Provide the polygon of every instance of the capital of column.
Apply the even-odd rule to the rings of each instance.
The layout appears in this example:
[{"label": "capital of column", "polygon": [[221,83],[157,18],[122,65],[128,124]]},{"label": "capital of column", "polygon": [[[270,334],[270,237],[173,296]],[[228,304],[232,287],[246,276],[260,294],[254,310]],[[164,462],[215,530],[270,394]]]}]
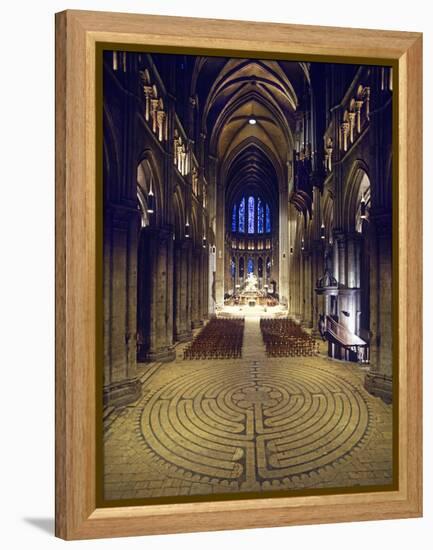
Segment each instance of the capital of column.
[{"label": "capital of column", "polygon": [[143,85],[143,91],[146,98],[150,98],[153,94],[153,87],[150,85]]},{"label": "capital of column", "polygon": [[146,121],[150,120],[149,119],[150,113],[150,98],[152,97],[153,93],[153,87],[150,85],[143,85],[143,89],[145,97],[145,106],[146,104],[145,117]]}]

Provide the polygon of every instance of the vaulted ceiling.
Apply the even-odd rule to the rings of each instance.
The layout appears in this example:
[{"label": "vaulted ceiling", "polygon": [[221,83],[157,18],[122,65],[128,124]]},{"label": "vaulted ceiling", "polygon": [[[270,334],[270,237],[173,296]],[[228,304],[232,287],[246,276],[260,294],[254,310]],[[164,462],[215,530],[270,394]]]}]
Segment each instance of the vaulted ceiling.
[{"label": "vaulted ceiling", "polygon": [[[197,97],[202,115],[201,130],[207,137],[210,153],[219,159],[221,167],[220,174],[225,179],[226,191],[226,206],[230,205],[242,191],[257,190],[271,202],[276,205],[278,201],[279,182],[283,179],[287,162],[292,153],[297,109],[302,105],[309,82],[308,66],[304,63],[249,59],[198,57],[193,72],[191,95]],[[252,118],[256,123],[250,124]]]}]

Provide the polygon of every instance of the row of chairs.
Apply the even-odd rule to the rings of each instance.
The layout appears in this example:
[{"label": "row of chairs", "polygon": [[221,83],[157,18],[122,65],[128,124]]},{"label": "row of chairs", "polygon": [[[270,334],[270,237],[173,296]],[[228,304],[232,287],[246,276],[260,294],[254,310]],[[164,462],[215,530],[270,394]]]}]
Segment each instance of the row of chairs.
[{"label": "row of chairs", "polygon": [[274,341],[266,344],[266,351],[268,356],[271,357],[308,356],[312,356],[318,353],[319,349],[319,343],[313,339],[309,340],[297,338],[292,338],[288,337],[287,339],[280,341]]},{"label": "row of chairs", "polygon": [[232,318],[228,319],[222,318],[213,318],[209,322],[200,332],[190,345],[186,347],[184,351],[184,359],[225,359],[240,358],[242,355],[242,351],[244,328],[245,322],[243,318]]},{"label": "row of chairs", "polygon": [[260,319],[260,326],[264,343],[266,347],[267,355],[271,357],[306,356],[312,356],[318,353],[319,349],[319,343],[302,329],[301,326],[291,319],[286,318],[280,319]]}]

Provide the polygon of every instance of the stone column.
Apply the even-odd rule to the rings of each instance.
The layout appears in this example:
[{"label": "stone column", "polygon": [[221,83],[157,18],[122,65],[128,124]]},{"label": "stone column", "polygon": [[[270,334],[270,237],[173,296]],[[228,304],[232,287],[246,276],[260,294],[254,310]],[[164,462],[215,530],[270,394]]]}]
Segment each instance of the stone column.
[{"label": "stone column", "polygon": [[320,237],[321,233],[322,214],[321,209],[321,192],[319,186],[313,186],[313,203],[314,213],[312,221],[312,236],[310,256],[311,258],[311,266],[312,302],[311,306],[312,326],[312,332],[313,336],[319,336],[320,334],[318,329],[319,311],[319,306],[318,295],[315,289],[318,280],[323,274],[323,241]]},{"label": "stone column", "polygon": [[303,257],[301,252],[297,252],[297,269],[298,273],[297,278],[297,316],[300,321],[302,321],[303,315],[303,309],[304,287],[304,274]]},{"label": "stone column", "polygon": [[191,337],[191,330],[187,326],[187,300],[188,288],[187,265],[188,247],[186,241],[177,241],[175,244],[174,259],[175,257],[175,268],[174,272],[175,276],[174,287],[174,335],[176,341],[188,341]]},{"label": "stone column", "polygon": [[337,237],[338,257],[338,274],[337,278],[338,280],[339,286],[346,286],[347,282],[346,275],[346,239],[344,233],[339,233]]},{"label": "stone column", "polygon": [[231,251],[231,243],[227,240],[225,244],[224,253],[224,293],[228,292],[231,288],[233,282],[231,274],[231,260],[232,256]]},{"label": "stone column", "polygon": [[203,322],[203,311],[204,307],[203,298],[203,248],[201,247],[197,251],[197,271],[198,275],[197,284],[198,309],[198,317],[202,324]]},{"label": "stone column", "polygon": [[313,287],[312,296],[312,335],[316,337],[320,336],[320,333],[318,329],[318,323],[320,311],[319,297],[315,289],[318,280],[323,274],[323,244],[322,240],[315,240],[312,244],[311,262],[312,270],[311,279]]},{"label": "stone column", "polygon": [[118,205],[107,209],[104,227],[104,377],[104,405],[121,406],[134,401],[140,396],[141,385],[137,377],[136,364],[136,337],[137,333],[136,316],[137,270],[137,240],[139,228],[139,215],[136,210]]},{"label": "stone column", "polygon": [[183,306],[185,310],[186,323],[186,330],[189,335],[191,335],[192,323],[192,302],[193,298],[192,287],[192,277],[193,273],[192,256],[192,244],[190,240],[186,240],[183,245],[183,254],[182,258],[183,274],[183,279],[185,291],[182,294]]},{"label": "stone column", "polygon": [[182,287],[181,278],[181,257],[182,253],[181,248],[181,243],[176,240],[174,248],[174,260],[173,264],[174,268],[174,309],[173,330],[174,340],[179,341],[181,340],[181,335],[184,330],[184,326],[182,326],[182,322],[181,291]]},{"label": "stone column", "polygon": [[279,215],[279,233],[278,248],[279,252],[278,257],[278,291],[280,304],[286,306],[288,305],[289,290],[289,261],[288,257],[289,253],[288,228],[288,183],[284,182],[282,185],[280,182]]},{"label": "stone column", "polygon": [[215,313],[216,296],[215,293],[215,278],[216,258],[216,254],[212,245],[209,252],[209,260],[208,283],[208,293],[209,315],[214,317]]},{"label": "stone column", "polygon": [[393,373],[392,350],[393,345],[392,336],[392,223],[390,214],[370,216],[371,245],[370,256],[371,260],[370,269],[370,372],[365,375],[365,388],[371,393],[380,397],[386,402],[392,402],[392,385]]},{"label": "stone column", "polygon": [[355,261],[355,244],[353,238],[347,238],[347,257],[346,274],[347,288],[356,288]]},{"label": "stone column", "polygon": [[192,292],[191,296],[192,314],[192,328],[197,328],[202,326],[203,322],[200,315],[201,302],[200,281],[200,268],[201,250],[198,248],[194,248],[192,252]]},{"label": "stone column", "polygon": [[294,315],[297,320],[298,320],[300,316],[300,304],[301,300],[300,296],[301,292],[301,272],[300,257],[298,253],[294,253],[293,258],[293,263],[294,267],[293,274],[293,285]]},{"label": "stone column", "polygon": [[147,270],[146,285],[143,294],[144,303],[139,305],[142,311],[141,325],[143,344],[139,358],[144,361],[161,361],[166,362],[175,359],[175,353],[172,346],[173,342],[173,334],[172,313],[173,309],[172,298],[173,294],[172,267],[171,257],[173,244],[171,231],[154,229],[149,227],[144,230],[144,248],[141,260],[142,264],[142,271]]},{"label": "stone column", "polygon": [[201,275],[202,302],[202,319],[204,320],[208,318],[208,282],[209,264],[209,260],[208,247],[206,246],[202,251],[201,260],[202,264]]},{"label": "stone column", "polygon": [[334,240],[332,250],[332,273],[335,278],[338,282],[339,274],[339,258],[337,240],[334,232]]},{"label": "stone column", "polygon": [[362,238],[359,233],[355,232],[348,235],[346,240],[347,258],[347,263],[346,270],[347,274],[346,279],[347,288],[360,288],[360,271],[361,267],[360,263],[361,253],[361,246]]},{"label": "stone column", "polygon": [[218,307],[224,307],[224,294],[225,290],[224,286],[225,272],[225,192],[223,182],[217,180],[216,187],[216,216],[215,227],[216,261],[215,284],[216,303]]},{"label": "stone column", "polygon": [[175,353],[172,346],[173,342],[172,315],[173,310],[172,301],[173,290],[172,271],[172,251],[173,247],[172,232],[167,229],[159,230],[154,249],[154,253],[156,253],[155,264],[155,284],[151,307],[153,320],[152,327],[155,333],[151,335],[151,347],[148,354],[148,361],[169,361],[175,359]]},{"label": "stone column", "polygon": [[302,251],[303,263],[303,283],[302,312],[302,317],[301,321],[303,326],[310,328],[312,327],[312,298],[311,294],[312,290],[311,279],[311,257],[307,251]]},{"label": "stone column", "polygon": [[174,247],[173,234],[171,229],[169,229],[164,240],[166,248],[166,264],[164,267],[166,275],[166,293],[165,328],[166,342],[169,347],[173,347],[173,335],[174,291],[174,283],[173,279],[174,271],[173,259],[174,251]]},{"label": "stone column", "polygon": [[346,239],[347,257],[346,274],[347,288],[351,290],[350,299],[347,295],[347,301],[344,308],[349,310],[353,318],[350,324],[350,329],[356,334],[360,334],[361,295],[360,286],[360,276],[361,236],[359,233],[355,232],[349,234]]},{"label": "stone column", "polygon": [[148,360],[158,360],[161,353],[165,353],[166,327],[166,305],[167,299],[166,295],[167,287],[167,273],[166,269],[167,259],[167,253],[166,242],[161,233],[160,231],[155,239],[153,253],[154,251],[155,272],[154,270],[155,283],[151,306],[152,310],[152,317],[151,322],[152,326],[151,337],[151,347],[148,354]]}]

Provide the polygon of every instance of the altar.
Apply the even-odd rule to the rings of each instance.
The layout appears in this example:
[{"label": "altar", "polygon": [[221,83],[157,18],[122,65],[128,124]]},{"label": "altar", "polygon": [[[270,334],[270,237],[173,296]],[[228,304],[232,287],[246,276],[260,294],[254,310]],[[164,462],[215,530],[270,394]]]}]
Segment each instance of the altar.
[{"label": "altar", "polygon": [[259,290],[258,279],[253,273],[249,273],[247,278],[243,286],[240,290],[239,295],[241,303],[247,304],[250,307],[255,307],[261,298],[265,296],[265,292],[263,290]]},{"label": "altar", "polygon": [[266,284],[263,288],[259,288],[259,281],[257,277],[254,273],[249,273],[246,279],[240,284],[236,285],[234,293],[225,300],[225,306],[236,306],[240,307],[245,306],[253,311],[255,309],[259,309],[265,312],[267,307],[274,307],[278,305],[278,300],[274,297],[272,292]]}]

